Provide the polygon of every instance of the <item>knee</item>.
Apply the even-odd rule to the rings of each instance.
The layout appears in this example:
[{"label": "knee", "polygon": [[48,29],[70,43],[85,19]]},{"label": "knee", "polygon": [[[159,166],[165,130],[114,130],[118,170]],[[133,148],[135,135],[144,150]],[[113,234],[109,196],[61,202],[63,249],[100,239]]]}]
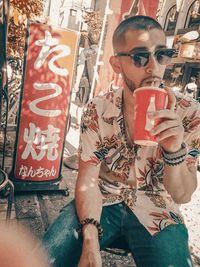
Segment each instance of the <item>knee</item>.
[{"label": "knee", "polygon": [[190,253],[188,243],[188,233],[186,227],[183,225],[172,225],[167,227],[165,228],[167,229],[162,230],[159,234],[152,238],[153,245],[152,246],[152,254],[153,254],[155,258],[162,261],[163,266],[169,266],[186,267],[192,266]]}]

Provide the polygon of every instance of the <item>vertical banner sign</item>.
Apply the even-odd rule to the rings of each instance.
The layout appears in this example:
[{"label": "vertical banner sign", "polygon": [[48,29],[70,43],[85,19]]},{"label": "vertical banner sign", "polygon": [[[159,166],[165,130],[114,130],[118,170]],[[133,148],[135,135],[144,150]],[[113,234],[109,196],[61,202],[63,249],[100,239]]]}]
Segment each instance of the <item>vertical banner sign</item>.
[{"label": "vertical banner sign", "polygon": [[138,9],[139,9],[138,11],[138,15],[144,15],[152,17],[155,19],[156,19],[156,16],[158,8],[159,0],[150,0],[152,1],[146,0],[139,0]]},{"label": "vertical banner sign", "polygon": [[62,29],[39,23],[30,23],[28,31],[27,46],[27,51],[22,92],[21,97],[20,109],[14,166],[14,178],[26,181],[42,181],[55,180],[59,178],[60,174],[62,156],[64,145],[66,128],[69,105],[70,91],[77,47],[78,33],[66,29]]}]

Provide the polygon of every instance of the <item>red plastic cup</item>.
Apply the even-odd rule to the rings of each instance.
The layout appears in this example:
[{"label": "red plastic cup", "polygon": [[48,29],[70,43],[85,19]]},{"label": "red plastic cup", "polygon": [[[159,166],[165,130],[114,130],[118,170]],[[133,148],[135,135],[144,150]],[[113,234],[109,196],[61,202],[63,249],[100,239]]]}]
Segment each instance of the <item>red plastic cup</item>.
[{"label": "red plastic cup", "polygon": [[164,109],[166,108],[167,98],[167,93],[164,89],[156,87],[141,87],[137,89],[136,89],[133,94],[134,98],[134,120],[133,135],[134,143],[141,145],[150,146],[158,145],[157,144],[157,140],[156,142],[155,137],[150,134],[151,129],[158,124],[159,120],[150,119],[147,114],[151,112],[155,112],[155,111]]}]

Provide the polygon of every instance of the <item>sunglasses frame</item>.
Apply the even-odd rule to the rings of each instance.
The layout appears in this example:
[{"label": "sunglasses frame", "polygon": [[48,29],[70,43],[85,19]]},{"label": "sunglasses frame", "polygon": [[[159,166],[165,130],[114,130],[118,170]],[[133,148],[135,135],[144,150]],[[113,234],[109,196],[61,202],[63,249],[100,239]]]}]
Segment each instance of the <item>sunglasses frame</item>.
[{"label": "sunglasses frame", "polygon": [[[162,49],[157,49],[157,50],[153,52],[147,51],[143,50],[145,51],[129,52],[116,52],[114,55],[119,57],[124,56],[129,56],[133,62],[135,66],[140,68],[143,67],[144,67],[149,63],[150,55],[155,57],[157,61],[160,65],[167,65],[168,63],[161,64],[158,59],[157,56],[159,53],[163,51],[175,53],[170,57],[168,58],[175,58],[178,53],[176,49],[172,48],[160,48]],[[148,55],[148,59],[146,63],[144,65],[138,66],[137,63],[134,58],[137,54],[141,54],[143,53],[147,53]]]}]

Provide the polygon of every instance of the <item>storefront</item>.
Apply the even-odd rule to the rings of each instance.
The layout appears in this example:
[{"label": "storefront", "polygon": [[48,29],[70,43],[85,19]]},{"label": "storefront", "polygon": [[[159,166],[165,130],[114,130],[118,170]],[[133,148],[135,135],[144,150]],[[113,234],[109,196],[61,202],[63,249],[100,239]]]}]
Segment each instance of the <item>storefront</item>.
[{"label": "storefront", "polygon": [[179,30],[173,41],[172,47],[177,49],[178,53],[177,58],[174,59],[172,64],[169,66],[167,68],[164,79],[165,79],[167,84],[171,86],[180,86],[182,90],[188,82],[190,82],[191,77],[195,77],[198,88],[200,88],[200,30],[195,26],[194,28],[184,29]]}]

